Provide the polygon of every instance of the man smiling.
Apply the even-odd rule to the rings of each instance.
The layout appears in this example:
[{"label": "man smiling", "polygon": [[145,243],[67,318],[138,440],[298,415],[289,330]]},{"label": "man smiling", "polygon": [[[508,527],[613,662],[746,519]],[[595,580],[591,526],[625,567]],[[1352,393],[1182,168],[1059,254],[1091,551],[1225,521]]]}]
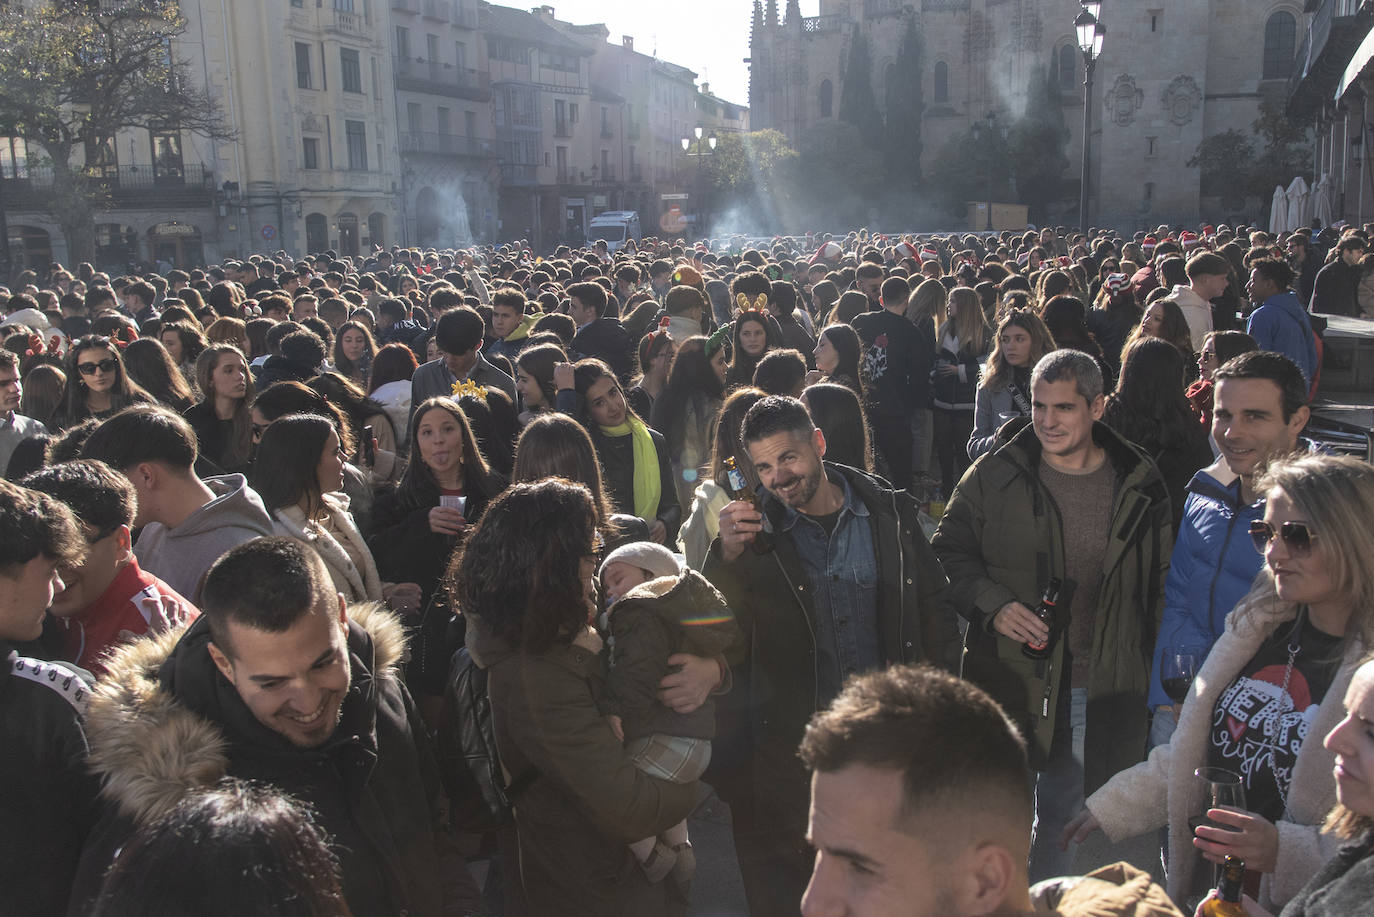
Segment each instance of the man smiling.
[{"label": "man smiling", "polygon": [[[272,536],[244,544],[225,555],[206,575],[200,619],[188,629],[128,646],[108,661],[109,679],[91,705],[89,735],[110,806],[82,861],[89,870],[103,872],[110,853],[135,826],[160,816],[183,795],[227,776],[261,781],[310,805],[339,853],[344,893],[354,914],[439,915],[443,909],[434,836],[438,818],[438,781],[416,710],[397,673],[405,639],[398,620],[370,608],[347,610],[318,557],[302,542]],[[77,890],[86,895],[95,889],[82,883]],[[99,872],[81,877],[96,884]]]}]

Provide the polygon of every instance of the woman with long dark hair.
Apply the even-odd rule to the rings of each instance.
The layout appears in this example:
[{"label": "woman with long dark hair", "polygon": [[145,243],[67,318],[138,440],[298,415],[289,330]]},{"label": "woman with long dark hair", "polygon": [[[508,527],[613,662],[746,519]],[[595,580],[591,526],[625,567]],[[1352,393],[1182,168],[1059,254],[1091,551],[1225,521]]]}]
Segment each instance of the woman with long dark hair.
[{"label": "woman with long dark hair", "polygon": [[129,377],[122,358],[122,352],[110,338],[98,335],[88,335],[71,344],[62,369],[68,381],[61,404],[53,417],[53,425],[60,430],[73,426],[91,416],[103,420],[131,404],[155,401],[153,397]]},{"label": "woman with long dark hair", "polygon": [[537,344],[524,349],[516,359],[516,374],[515,379],[517,391],[521,398],[523,407],[518,416],[522,426],[529,423],[533,418],[543,413],[555,410],[556,390],[553,379],[554,366],[567,360],[567,355],[562,348],[554,344]]},{"label": "woman with long dark hair", "polygon": [[752,385],[753,375],[758,363],[768,351],[782,346],[780,333],[775,322],[765,313],[754,310],[744,310],[735,317],[732,328],[732,347],[733,359],[727,375],[725,389],[730,390],[740,386]]},{"label": "woman with long dark hair", "polygon": [[1086,320],[1088,327],[1102,348],[1105,358],[1115,374],[1120,372],[1121,351],[1134,328],[1139,324],[1143,311],[1137,303],[1128,276],[1120,273],[1113,273],[1106,276],[1102,286],[1097,306],[1088,312]]},{"label": "woman with long dark hair", "polygon": [[457,609],[467,620],[467,647],[487,673],[493,727],[503,766],[514,781],[527,783],[515,811],[521,877],[531,913],[592,917],[611,914],[662,915],[670,912],[669,883],[648,884],[625,844],[630,840],[654,836],[686,817],[695,803],[696,787],[657,780],[636,769],[598,710],[595,689],[605,677],[598,636],[586,623],[596,612],[594,584],[599,546],[598,514],[586,487],[558,479],[515,485],[498,498],[461,548],[451,568]]},{"label": "woman with long dark hair", "polygon": [[707,337],[698,335],[685,339],[678,348],[666,386],[654,405],[652,427],[663,433],[673,473],[678,500],[684,511],[691,503],[692,495],[709,458],[712,441],[712,429],[724,395],[723,377],[725,369],[723,348],[717,350],[714,360],[706,355]]},{"label": "woman with long dark hair", "polygon": [[233,344],[210,344],[196,362],[197,380],[203,399],[183,413],[197,435],[200,454],[226,472],[246,472],[253,454],[251,406],[255,397],[255,385],[244,356]]},{"label": "woman with long dark hair", "polygon": [[392,343],[383,346],[376,352],[366,388],[369,396],[386,410],[396,434],[398,449],[409,449],[408,432],[412,389],[411,380],[418,366],[414,353],[408,346],[400,343]]},{"label": "woman with long dark hair", "polygon": [[160,403],[179,413],[183,412],[196,402],[197,393],[181,369],[159,341],[153,338],[141,338],[130,343],[123,351],[125,366],[130,378]]},{"label": "woman with long dark hair", "polygon": [[324,563],[334,585],[347,602],[383,601],[403,614],[420,608],[421,589],[416,583],[383,583],[368,546],[349,511],[349,499],[343,494],[345,457],[342,441],[332,421],[315,414],[296,414],[276,419],[264,431],[250,475],[250,482],[272,517],[274,532],[308,542]]},{"label": "woman with long dark hair", "polygon": [[396,459],[397,448],[395,431],[385,406],[368,396],[362,388],[337,372],[323,372],[311,379],[308,385],[341,409],[349,421],[351,434],[358,444],[358,453],[349,458],[361,467],[364,463],[364,456],[369,445],[364,439],[365,428],[371,426],[374,443],[374,460],[370,469],[377,482],[393,480],[401,474],[401,463]]},{"label": "woman with long dark hair", "polygon": [[367,386],[372,363],[377,350],[377,346],[365,324],[355,321],[346,321],[339,328],[335,337],[333,352],[333,363],[337,372],[358,386]]},{"label": "woman with long dark hair", "polygon": [[1185,316],[1178,304],[1165,295],[1151,302],[1144,312],[1139,324],[1132,332],[1123,348],[1122,355],[1123,364],[1126,349],[1142,338],[1161,338],[1178,349],[1184,361],[1186,377],[1189,382],[1195,377],[1196,363],[1192,345],[1191,333]]},{"label": "woman with long dark hair", "polygon": [[807,407],[817,427],[826,437],[825,461],[855,468],[870,474],[875,470],[871,437],[864,409],[857,395],[849,387],[821,381],[806,387],[800,399]]},{"label": "woman with long dark hair", "polygon": [[464,413],[477,443],[492,469],[504,477],[508,477],[512,469],[515,447],[521,427],[515,405],[505,393],[493,387],[478,386],[474,384],[459,391],[455,400]]},{"label": "woman with long dark hair", "polygon": [[807,384],[812,385],[824,382],[842,385],[851,389],[862,401],[863,393],[859,364],[862,348],[860,338],[851,326],[837,323],[826,326],[817,337],[817,343],[813,353],[816,369],[807,373]]},{"label": "woman with long dark hair", "polygon": [[666,386],[671,365],[677,348],[667,330],[667,317],[653,330],[642,336],[637,347],[638,365],[641,371],[626,395],[630,407],[642,420],[650,421],[654,403]]},{"label": "woman with long dark hair", "polygon": [[1031,371],[1040,358],[1056,348],[1056,343],[1042,320],[1031,310],[1015,310],[1005,314],[998,326],[992,352],[984,369],[977,389],[974,427],[966,446],[971,461],[992,450],[997,443],[997,431],[1008,421],[1018,416],[1029,418],[1031,413],[1030,386]]},{"label": "woman with long dark hair", "polygon": [[187,321],[164,321],[158,333],[158,338],[167,350],[173,361],[188,379],[194,375],[195,362],[208,343],[201,329]]},{"label": "woman with long dark hair", "polygon": [[727,458],[733,457],[751,493],[757,488],[759,483],[748,453],[740,441],[740,430],[745,415],[754,404],[766,397],[765,392],[753,387],[735,389],[726,397],[721,407],[715,430],[709,470],[695,490],[688,515],[679,533],[677,544],[692,569],[701,570],[711,544],[719,533],[719,513],[732,499],[725,464]]},{"label": "woman with long dark hair", "polygon": [[1184,366],[1182,356],[1176,348],[1159,339],[1142,337],[1124,350],[1121,377],[1114,392],[1108,396],[1102,421],[1116,432],[1145,451],[1152,459],[1163,477],[1171,499],[1175,532],[1181,520],[1188,483],[1197,472],[1211,463],[1213,458],[1205,430],[1197,423],[1184,391]]},{"label": "woman with long dark hair", "polygon": [[589,434],[582,425],[566,414],[551,412],[535,417],[522,431],[518,441],[511,483],[526,483],[559,477],[584,485],[590,493],[597,512],[599,526],[609,530],[608,541],[615,542],[628,532],[630,540],[647,540],[648,530],[643,521],[631,515],[615,513],[606,494],[601,467]]}]

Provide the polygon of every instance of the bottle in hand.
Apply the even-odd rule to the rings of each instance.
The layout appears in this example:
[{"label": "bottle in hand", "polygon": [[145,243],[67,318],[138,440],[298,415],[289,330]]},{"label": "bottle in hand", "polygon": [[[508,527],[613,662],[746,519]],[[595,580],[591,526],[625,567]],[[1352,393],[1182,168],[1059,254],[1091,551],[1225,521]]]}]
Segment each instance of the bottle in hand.
[{"label": "bottle in hand", "polygon": [[1050,579],[1039,604],[1034,610],[1034,614],[1048,627],[1049,635],[1043,643],[1027,643],[1022,646],[1022,654],[1033,659],[1044,659],[1050,656],[1058,636],[1058,630],[1055,625],[1055,610],[1063,583],[1058,579]]},{"label": "bottle in hand", "polygon": [[1204,917],[1245,917],[1246,912],[1242,902],[1244,877],[1246,868],[1243,859],[1229,854],[1225,859],[1222,876],[1217,888],[1217,895],[1203,902],[1198,913]]},{"label": "bottle in hand", "polygon": [[726,472],[729,496],[732,500],[750,503],[763,519],[763,530],[755,534],[751,545],[754,552],[761,555],[769,553],[773,548],[767,517],[764,513],[758,495],[749,489],[747,481],[734,456],[727,456],[722,463]]}]

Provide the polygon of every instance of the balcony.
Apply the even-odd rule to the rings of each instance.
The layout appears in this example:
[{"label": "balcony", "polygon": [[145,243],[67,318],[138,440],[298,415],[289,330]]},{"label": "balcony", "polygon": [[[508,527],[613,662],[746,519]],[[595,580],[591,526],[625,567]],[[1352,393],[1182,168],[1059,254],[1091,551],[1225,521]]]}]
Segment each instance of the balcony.
[{"label": "balcony", "polygon": [[1365,12],[1352,12],[1353,6],[1350,0],[1322,0],[1299,46],[1292,74],[1288,82],[1288,111],[1291,116],[1304,118],[1328,103],[1355,51],[1370,29],[1372,16]]},{"label": "balcony", "polygon": [[531,186],[537,184],[537,167],[533,164],[509,163],[501,163],[502,180],[504,184],[514,186]]},{"label": "balcony", "polygon": [[[115,207],[134,208],[188,208],[213,206],[215,199],[215,183],[213,173],[200,163],[183,164],[179,169],[160,166],[156,176],[152,163],[119,165],[103,177],[91,176],[91,188],[108,192]],[[51,206],[54,177],[50,166],[31,167],[26,170],[26,178],[0,178],[0,195],[10,210],[44,210]]]},{"label": "balcony", "polygon": [[368,35],[366,20],[362,14],[335,9],[331,11],[333,17],[325,17],[324,22],[325,30],[353,36],[364,36]]},{"label": "balcony", "polygon": [[404,59],[396,61],[394,74],[398,90],[418,92],[486,102],[491,96],[489,72],[467,68],[456,68],[452,64],[430,61]]},{"label": "balcony", "polygon": [[451,17],[451,5],[449,0],[423,0],[422,14],[425,18],[446,23]]},{"label": "balcony", "polygon": [[802,19],[803,32],[807,34],[817,34],[834,31],[839,31],[844,23],[848,21],[848,17],[842,14],[832,14],[823,16],[807,17]]},{"label": "balcony", "polygon": [[431,132],[413,132],[403,132],[399,135],[400,149],[403,154],[430,154],[444,156],[475,158],[487,158],[495,155],[492,141],[481,138]]}]

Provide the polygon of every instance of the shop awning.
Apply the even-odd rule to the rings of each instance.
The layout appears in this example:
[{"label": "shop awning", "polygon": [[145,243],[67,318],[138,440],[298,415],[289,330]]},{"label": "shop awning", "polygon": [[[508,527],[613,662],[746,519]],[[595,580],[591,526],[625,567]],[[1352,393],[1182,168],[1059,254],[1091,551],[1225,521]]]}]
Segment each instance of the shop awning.
[{"label": "shop awning", "polygon": [[1374,28],[1365,37],[1356,50],[1344,72],[1335,92],[1334,101],[1339,102],[1348,89],[1360,79],[1374,57]]}]

